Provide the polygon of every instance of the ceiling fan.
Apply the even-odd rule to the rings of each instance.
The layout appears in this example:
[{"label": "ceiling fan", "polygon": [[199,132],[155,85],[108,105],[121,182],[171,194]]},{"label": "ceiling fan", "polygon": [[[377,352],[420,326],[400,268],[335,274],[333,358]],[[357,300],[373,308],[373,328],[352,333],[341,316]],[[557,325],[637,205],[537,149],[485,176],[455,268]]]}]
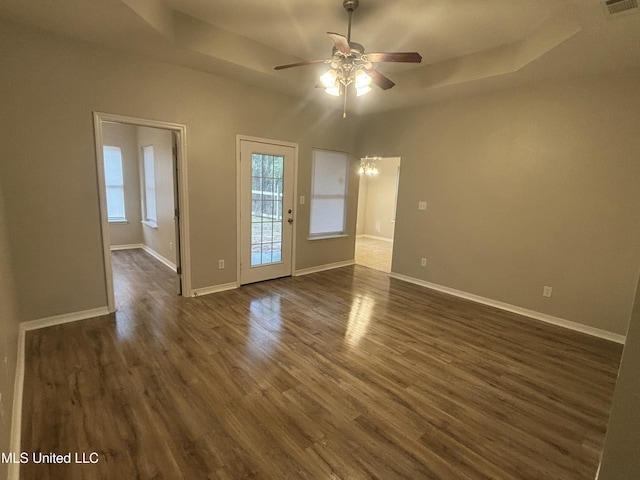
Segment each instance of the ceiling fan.
[{"label": "ceiling fan", "polygon": [[370,92],[372,83],[384,90],[392,88],[395,83],[372,67],[374,63],[386,62],[421,63],[422,57],[418,52],[389,52],[367,53],[362,45],[351,41],[351,31],[352,15],[359,4],[359,0],[343,0],[343,7],[348,13],[348,31],[347,36],[331,32],[327,32],[334,45],[332,51],[332,58],[327,60],[315,60],[277,66],[274,70],[278,70],[315,64],[330,64],[331,68],[320,77],[320,81],[327,94],[344,97],[343,110],[343,118],[346,117],[346,103],[348,87],[353,84],[355,88],[357,97]]}]

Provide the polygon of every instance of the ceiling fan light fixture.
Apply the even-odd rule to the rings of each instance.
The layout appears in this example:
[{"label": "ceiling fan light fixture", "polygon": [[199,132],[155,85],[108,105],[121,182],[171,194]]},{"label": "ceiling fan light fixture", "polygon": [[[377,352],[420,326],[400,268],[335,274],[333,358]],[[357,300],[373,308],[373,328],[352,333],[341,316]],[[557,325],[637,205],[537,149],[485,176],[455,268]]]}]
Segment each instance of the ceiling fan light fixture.
[{"label": "ceiling fan light fixture", "polygon": [[325,92],[330,95],[335,96],[339,96],[341,95],[341,91],[338,85],[336,84],[337,85],[331,87],[325,88]]},{"label": "ceiling fan light fixture", "polygon": [[320,81],[325,88],[326,89],[337,88],[337,78],[338,76],[336,70],[332,68],[320,76]]},{"label": "ceiling fan light fixture", "polygon": [[[388,62],[421,63],[422,58],[418,52],[382,52],[366,53],[363,45],[351,41],[352,14],[359,5],[359,0],[343,0],[343,7],[348,13],[347,35],[331,32],[326,32],[333,43],[331,59],[305,61],[276,66],[274,70],[279,70],[309,65],[322,64],[330,64],[330,69],[320,76],[320,82],[326,93],[333,96],[343,96],[343,118],[346,118],[347,96],[352,84],[358,97],[364,95],[372,90],[372,83],[383,90],[391,89],[395,84],[373,66],[379,63]],[[636,0],[609,0],[613,1],[638,1]]]},{"label": "ceiling fan light fixture", "polygon": [[355,87],[358,91],[365,88],[370,86],[372,82],[372,78],[363,70],[357,70],[354,77],[354,81]]},{"label": "ceiling fan light fixture", "polygon": [[369,86],[366,86],[362,87],[356,87],[356,96],[360,96],[364,95],[372,90],[373,89]]}]

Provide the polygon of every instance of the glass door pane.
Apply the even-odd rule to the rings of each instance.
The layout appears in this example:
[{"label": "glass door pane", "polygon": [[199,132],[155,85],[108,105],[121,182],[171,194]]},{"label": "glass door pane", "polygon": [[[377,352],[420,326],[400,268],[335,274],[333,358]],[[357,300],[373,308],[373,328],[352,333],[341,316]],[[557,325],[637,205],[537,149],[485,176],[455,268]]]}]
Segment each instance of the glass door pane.
[{"label": "glass door pane", "polygon": [[283,217],[283,197],[284,157],[257,153],[252,153],[252,164],[251,227],[251,266],[263,265],[273,263],[278,263],[282,261],[282,250],[281,237]]}]

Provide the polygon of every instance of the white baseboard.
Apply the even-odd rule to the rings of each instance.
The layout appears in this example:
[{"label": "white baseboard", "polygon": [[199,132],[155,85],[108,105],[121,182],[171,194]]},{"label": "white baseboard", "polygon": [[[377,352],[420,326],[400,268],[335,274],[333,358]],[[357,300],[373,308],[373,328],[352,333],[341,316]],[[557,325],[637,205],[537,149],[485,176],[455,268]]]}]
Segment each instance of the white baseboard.
[{"label": "white baseboard", "polygon": [[385,237],[377,236],[366,234],[360,234],[362,235],[357,235],[357,238],[366,238],[376,240],[384,241],[392,243],[394,240],[393,238],[389,238]]},{"label": "white baseboard", "polygon": [[137,244],[132,244],[112,245],[110,246],[110,250],[113,251],[123,250],[134,249],[139,249],[144,248],[144,246],[141,242]]},{"label": "white baseboard", "polygon": [[297,270],[293,273],[293,276],[300,276],[319,272],[351,265],[355,265],[355,259],[344,261],[312,267],[303,269]]},{"label": "white baseboard", "polygon": [[106,306],[89,310],[54,316],[30,321],[22,322],[20,325],[20,329],[26,331],[38,329],[61,324],[92,318],[109,314],[108,308]]},{"label": "white baseboard", "polygon": [[223,284],[192,290],[192,296],[195,297],[215,293],[221,292],[238,288],[238,284],[235,282],[231,283]]},{"label": "white baseboard", "polygon": [[419,279],[391,272],[390,277],[418,285],[441,292],[478,303],[490,306],[558,326],[590,335],[618,343],[624,344],[626,340],[625,336],[557,317],[494,300],[436,284]]},{"label": "white baseboard", "polygon": [[[15,380],[12,413],[10,444],[10,452],[18,454],[21,452],[21,427],[24,384],[25,364],[25,341],[27,331],[68,323],[109,314],[108,307],[100,307],[100,308],[49,317],[20,323],[18,339]],[[10,463],[8,467],[8,480],[19,480],[19,463]]]},{"label": "white baseboard", "polygon": [[177,271],[177,267],[175,263],[172,262],[148,246],[144,244],[140,243],[141,244],[134,244],[112,245],[110,248],[111,251],[127,250],[132,249],[142,249],[165,265],[172,269],[173,271]]},{"label": "white baseboard", "polygon": [[[323,271],[346,266],[354,265],[356,261],[352,260],[338,262],[297,270],[293,274],[293,276],[300,276]],[[195,289],[192,292],[194,297],[230,290],[241,287],[238,283],[234,282],[230,283]]]},{"label": "white baseboard", "polygon": [[[21,451],[21,427],[24,384],[25,362],[25,330],[21,327],[19,328],[15,378],[11,422],[10,445],[10,451],[18,456]],[[10,463],[8,466],[8,471],[7,480],[19,480],[20,472],[20,463]]]},{"label": "white baseboard", "polygon": [[175,264],[161,255],[157,252],[146,245],[142,245],[141,248],[146,252],[158,260],[165,265],[172,269],[174,272],[178,270]]}]

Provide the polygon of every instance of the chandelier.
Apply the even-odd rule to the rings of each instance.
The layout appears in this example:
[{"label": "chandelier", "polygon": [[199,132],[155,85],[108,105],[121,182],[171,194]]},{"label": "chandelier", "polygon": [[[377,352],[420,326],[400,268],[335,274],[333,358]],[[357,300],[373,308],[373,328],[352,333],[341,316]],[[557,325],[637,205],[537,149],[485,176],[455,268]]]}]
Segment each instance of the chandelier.
[{"label": "chandelier", "polygon": [[370,157],[366,157],[361,159],[360,167],[359,172],[360,175],[375,176],[378,174],[378,170],[373,160],[379,160],[381,157]]}]

